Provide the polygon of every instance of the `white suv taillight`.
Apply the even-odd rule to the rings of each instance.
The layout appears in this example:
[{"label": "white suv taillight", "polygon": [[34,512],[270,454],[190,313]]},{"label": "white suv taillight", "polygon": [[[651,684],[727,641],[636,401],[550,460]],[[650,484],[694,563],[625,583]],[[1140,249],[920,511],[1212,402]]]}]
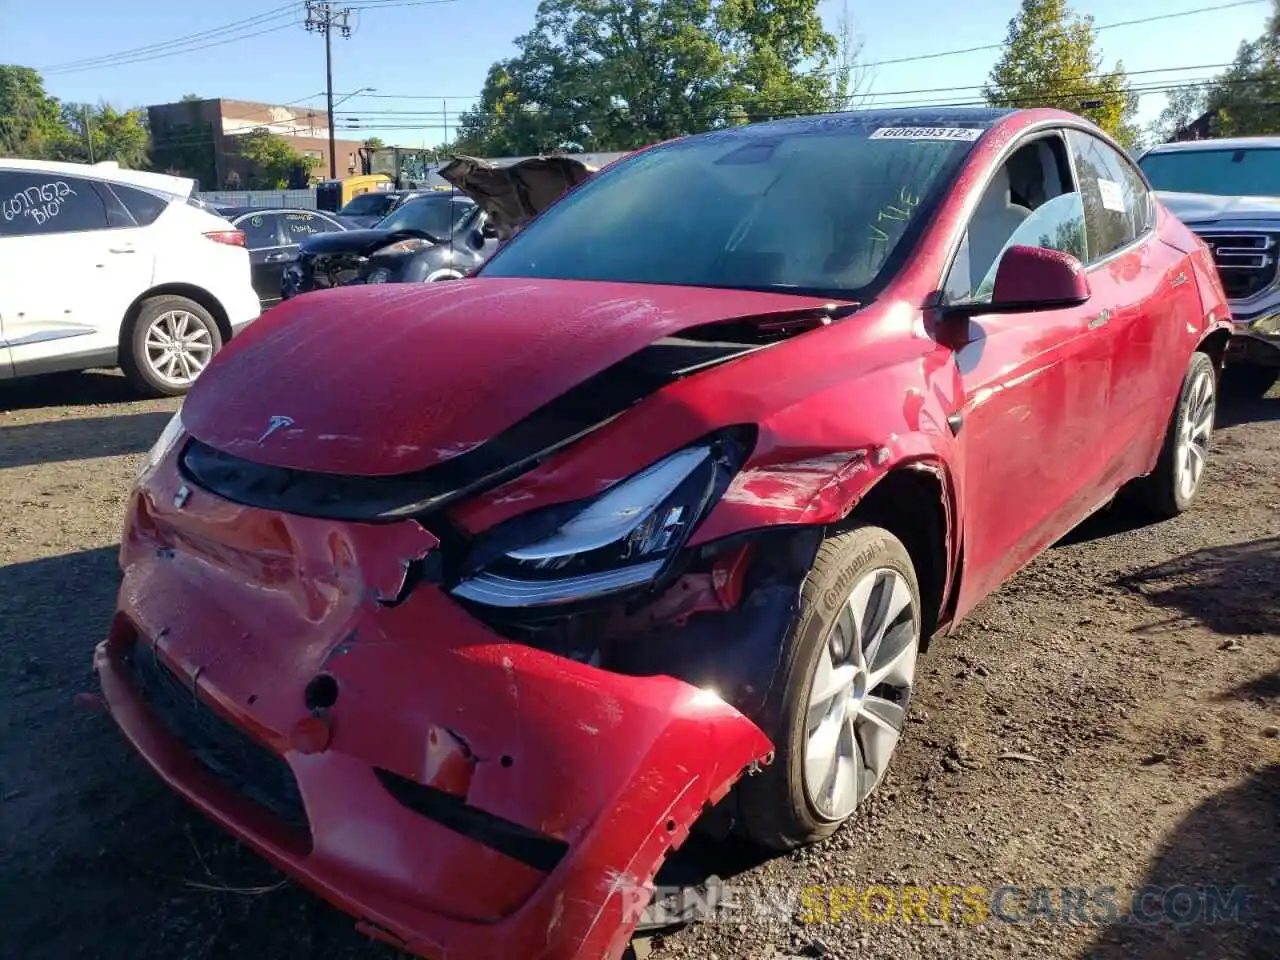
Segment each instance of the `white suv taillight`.
[{"label": "white suv taillight", "polygon": [[207,238],[215,242],[228,245],[242,247],[246,247],[246,241],[244,232],[239,230],[220,230],[218,231],[206,231],[203,235]]}]

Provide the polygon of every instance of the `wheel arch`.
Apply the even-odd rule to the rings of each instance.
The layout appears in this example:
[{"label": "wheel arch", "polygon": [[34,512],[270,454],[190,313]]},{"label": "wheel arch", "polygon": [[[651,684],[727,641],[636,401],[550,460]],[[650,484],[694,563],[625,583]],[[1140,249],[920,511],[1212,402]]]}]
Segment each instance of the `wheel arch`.
[{"label": "wheel arch", "polygon": [[186,297],[209,311],[217,324],[220,336],[224,344],[232,338],[232,331],[227,311],[217,298],[206,290],[193,284],[174,282],[154,286],[142,293],[131,303],[122,320],[118,341],[118,349],[122,356],[131,348],[130,339],[132,335],[132,328],[140,313],[145,302],[154,298],[167,295]]},{"label": "wheel arch", "polygon": [[1228,329],[1219,328],[1211,331],[1200,340],[1196,347],[1196,352],[1204,353],[1210,357],[1219,376],[1223,368],[1226,348],[1231,335]]},{"label": "wheel arch", "polygon": [[929,459],[917,459],[895,465],[850,504],[845,515],[834,527],[838,531],[860,523],[870,523],[886,528],[902,541],[912,559],[919,581],[924,619],[922,645],[949,619],[957,579],[959,535],[955,494],[949,471],[940,461]]}]

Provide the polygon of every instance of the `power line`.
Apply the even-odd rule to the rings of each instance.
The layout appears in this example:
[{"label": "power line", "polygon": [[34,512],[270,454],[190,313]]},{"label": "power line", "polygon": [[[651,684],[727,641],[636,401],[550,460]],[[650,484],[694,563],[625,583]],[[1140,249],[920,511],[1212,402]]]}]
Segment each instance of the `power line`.
[{"label": "power line", "polygon": [[318,32],[323,34],[325,47],[325,60],[330,179],[336,178],[336,149],[335,142],[331,36],[334,29],[338,29],[344,38],[348,38],[352,35],[349,20],[351,9],[347,8],[337,10],[329,0],[306,0],[307,17],[305,27],[310,32]]},{"label": "power line", "polygon": [[[1233,2],[1105,24],[1093,27],[1094,31],[1102,31],[1221,11],[1234,8],[1259,4],[1270,0],[1235,0]],[[875,61],[853,65],[857,69],[916,62],[977,52],[1002,49],[1005,45],[1003,42],[958,49]]]},{"label": "power line", "polygon": [[276,26],[202,43],[192,46],[163,51],[158,51],[150,55],[142,55],[110,62],[55,70],[45,71],[48,76],[61,76],[81,72],[111,68],[187,54],[215,47],[238,42],[293,28],[297,24],[290,22]]},{"label": "power line", "polygon": [[[1019,98],[1009,98],[1012,107],[1055,105],[1071,108],[1073,100],[1077,103],[1094,92],[1085,87],[1077,90]],[[362,132],[440,129],[448,125],[438,115],[427,122],[407,121],[396,123],[386,118],[378,118],[378,122],[347,127],[343,129]],[[970,107],[987,105],[984,100],[954,100],[946,102],[930,101],[892,105],[890,109],[936,109],[948,107]],[[842,103],[836,103],[833,107],[823,110],[790,111],[786,110],[749,112],[744,115],[749,122],[753,122],[802,113],[824,113],[845,112]],[[1157,83],[1140,88],[1137,93],[1159,93],[1200,87],[1207,81],[1193,80],[1173,83]],[[574,122],[588,124],[594,119],[583,112],[564,107],[560,112],[567,113]],[[690,116],[685,119],[709,121],[726,119],[723,111]],[[1247,78],[1217,82],[1235,85],[1257,82]],[[844,97],[825,98],[829,106],[834,101],[844,101]],[[480,114],[495,118],[497,114]]]},{"label": "power line", "polygon": [[178,46],[240,30],[280,18],[299,8],[299,2],[295,1],[257,15],[239,20],[197,33],[98,56],[67,61],[36,69],[43,73],[66,70],[73,67],[98,64]]}]

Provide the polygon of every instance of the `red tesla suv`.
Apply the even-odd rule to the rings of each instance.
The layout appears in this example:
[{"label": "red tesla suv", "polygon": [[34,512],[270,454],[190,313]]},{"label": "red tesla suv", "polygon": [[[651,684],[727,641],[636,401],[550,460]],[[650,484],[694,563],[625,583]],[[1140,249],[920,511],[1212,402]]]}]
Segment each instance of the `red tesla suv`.
[{"label": "red tesla suv", "polygon": [[1158,519],[1189,508],[1202,482],[1229,313],[1207,248],[1162,208],[1125,152],[1087,121],[1056,110],[841,113],[740,127],[663,143],[615,162],[534,216],[475,276],[447,284],[352,287],[306,294],[274,310],[219,353],[151,452],[127,508],[118,612],[94,659],[110,712],[134,746],[172,787],[210,817],[384,939],[425,957],[619,957],[645,904],[653,874],[698,820],[781,850],[830,835],[880,783],[904,727],[917,661],[927,642],[1088,515],[1117,499]]}]

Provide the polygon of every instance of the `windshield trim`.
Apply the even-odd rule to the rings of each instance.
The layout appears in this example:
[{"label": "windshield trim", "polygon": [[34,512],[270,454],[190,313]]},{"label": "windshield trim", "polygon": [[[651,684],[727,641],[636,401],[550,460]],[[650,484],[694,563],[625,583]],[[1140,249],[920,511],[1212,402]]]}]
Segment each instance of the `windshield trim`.
[{"label": "windshield trim", "polygon": [[[970,141],[956,141],[952,154],[940,168],[929,189],[917,207],[917,211],[873,279],[860,287],[825,289],[775,286],[762,288],[752,286],[594,279],[545,275],[525,279],[571,280],[587,282],[622,283],[661,286],[681,286],[706,289],[749,290],[867,303],[874,299],[900,276],[904,266],[915,255],[920,241],[945,199],[954,187],[957,176],[992,127],[991,122],[956,121],[949,125],[980,130],[979,136]],[[515,244],[519,244],[538,221],[570,194],[595,189],[602,183],[624,171],[632,164],[657,152],[675,149],[694,140],[734,131],[715,131],[668,141],[635,151],[614,161],[543,209],[470,275],[482,278]],[[877,128],[888,126],[912,127],[917,125],[886,118],[881,121],[870,117],[857,127],[857,135],[865,139]],[[758,125],[775,129],[768,132],[760,128],[761,137],[776,131],[775,123]],[[822,136],[820,133],[804,131],[799,136]],[[746,127],[740,135],[746,140],[752,127]]]}]

